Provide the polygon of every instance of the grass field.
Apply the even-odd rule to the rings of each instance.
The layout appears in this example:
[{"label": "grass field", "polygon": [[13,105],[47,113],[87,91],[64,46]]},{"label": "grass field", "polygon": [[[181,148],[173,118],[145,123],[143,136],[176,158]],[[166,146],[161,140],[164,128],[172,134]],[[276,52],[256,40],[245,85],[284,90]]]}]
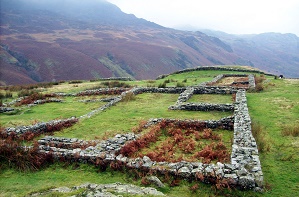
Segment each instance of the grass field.
[{"label": "grass field", "polygon": [[247,93],[249,111],[252,119],[261,125],[265,136],[265,143],[270,146],[270,150],[265,152],[260,153],[260,157],[265,180],[271,189],[264,194],[264,196],[299,196],[299,156],[298,152],[299,148],[299,138],[291,136],[283,136],[282,134],[283,130],[297,125],[298,129],[299,121],[299,102],[298,98],[299,94],[299,80],[273,80],[264,86],[267,88],[261,93]]},{"label": "grass field", "polygon": [[[88,103],[78,102],[78,99],[73,97],[66,97],[61,99],[64,101],[61,103],[48,103],[31,107],[19,107],[17,113],[13,112],[14,113],[2,114],[0,115],[1,119],[0,121],[2,126],[7,127],[13,127],[23,125],[28,125],[44,121],[49,121],[55,119],[65,119],[74,116],[78,117],[87,113],[105,104],[104,102],[100,102]],[[84,97],[80,98],[84,100]]]},{"label": "grass field", "polygon": [[[218,190],[213,186],[197,182],[189,182],[183,179],[177,187],[170,187],[171,178],[160,177],[162,181],[166,184],[166,188],[160,190],[168,196],[263,196],[268,197],[277,196],[299,196],[299,138],[291,135],[283,135],[283,130],[290,130],[296,133],[296,127],[299,123],[299,80],[275,80],[270,76],[264,85],[264,91],[257,93],[247,93],[249,112],[254,123],[260,127],[259,143],[265,147],[260,153],[260,157],[266,185],[264,193],[256,193],[252,191],[226,190]],[[231,113],[215,112],[195,112],[169,111],[168,107],[176,102],[178,95],[166,94],[140,94],[130,101],[118,103],[114,106],[88,119],[82,120],[73,127],[55,133],[56,136],[74,137],[88,139],[100,138],[128,132],[142,120],[153,118],[206,119],[217,119],[231,115]],[[118,182],[141,185],[141,178],[132,171],[123,172],[113,171],[109,169],[103,172],[92,166],[84,164],[77,164],[67,165],[63,163],[56,163],[35,172],[21,172],[0,163],[0,196],[24,196],[30,193],[63,186],[69,187],[87,182],[100,184]],[[11,115],[0,114],[1,126],[10,126],[28,124],[41,120],[45,121],[56,118],[67,118],[74,115],[79,116],[101,106],[104,103],[82,103],[73,98],[66,97],[66,103],[50,103],[30,108],[21,109],[19,114]],[[210,71],[196,71],[167,77],[167,79],[181,82],[187,78],[186,85],[197,84],[204,81],[211,80],[214,76],[226,72]],[[232,103],[231,96],[214,96],[204,97],[196,95],[188,101],[197,102]],[[75,92],[95,85],[100,82],[88,83],[79,87],[71,87],[74,85],[64,83],[64,88],[57,88],[61,85],[48,88],[46,92],[62,91],[65,87],[68,92]],[[147,86],[148,81],[140,82],[125,82],[136,85]],[[157,85],[163,83],[165,79],[149,83]],[[195,183],[199,188],[195,191],[189,190]],[[175,86],[176,82],[171,82],[166,84]]]},{"label": "grass field", "polygon": [[[135,99],[128,102],[121,102],[110,108],[98,115],[85,120],[81,121],[74,126],[56,134],[58,136],[82,138],[83,139],[90,139],[106,137],[110,136],[111,137],[118,133],[124,133],[131,132],[131,129],[139,124],[139,122],[144,120],[146,121],[152,118],[163,118],[186,119],[200,119],[198,120],[214,119],[218,120],[218,119],[232,115],[232,112],[202,112],[180,111],[168,110],[168,107],[176,102],[178,95],[174,94],[153,94],[145,93],[145,94],[136,95]],[[84,132],[81,131],[84,129]]]}]

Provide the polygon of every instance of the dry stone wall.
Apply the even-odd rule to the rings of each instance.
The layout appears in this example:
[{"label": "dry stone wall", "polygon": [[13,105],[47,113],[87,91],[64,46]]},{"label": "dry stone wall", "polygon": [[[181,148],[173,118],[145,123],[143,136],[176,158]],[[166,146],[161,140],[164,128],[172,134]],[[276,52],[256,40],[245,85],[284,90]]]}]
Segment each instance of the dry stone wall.
[{"label": "dry stone wall", "polygon": [[9,136],[12,133],[19,135],[29,132],[36,133],[44,133],[48,131],[49,130],[54,131],[58,124],[59,125],[73,124],[78,121],[78,119],[74,117],[71,117],[73,118],[58,120],[54,120],[47,122],[43,122],[37,123],[33,125],[28,126],[10,127],[6,128],[5,131]]},{"label": "dry stone wall", "polygon": [[41,104],[54,102],[59,103],[63,101],[60,99],[50,98],[52,99],[46,99],[33,101],[35,102],[32,104],[36,105]]},{"label": "dry stone wall", "polygon": [[241,90],[237,92],[235,106],[235,110],[234,114],[235,118],[234,123],[234,142],[232,148],[231,160],[231,164],[238,167],[237,175],[239,176],[239,181],[242,186],[251,188],[258,187],[262,187],[263,183],[263,175],[259,158],[257,145],[251,131],[251,120],[249,114],[247,105],[247,101],[245,93],[245,90]]},{"label": "dry stone wall", "polygon": [[182,104],[171,106],[168,108],[171,110],[178,110],[195,111],[221,111],[223,112],[234,111],[234,105],[230,104],[221,104],[203,103],[185,103],[187,104]]},{"label": "dry stone wall", "polygon": [[108,78],[102,78],[91,80],[92,81],[109,81],[113,80],[118,81],[133,81],[133,79],[129,77],[112,77]]},{"label": "dry stone wall", "polygon": [[209,87],[205,86],[197,87],[190,87],[192,86],[185,88],[185,91],[180,94],[176,103],[168,108],[168,109],[173,110],[177,110],[198,111],[232,111],[234,110],[234,106],[230,104],[222,104],[202,103],[185,103],[195,94],[231,94],[236,92],[237,90],[231,88],[223,87],[225,88],[217,87]]}]

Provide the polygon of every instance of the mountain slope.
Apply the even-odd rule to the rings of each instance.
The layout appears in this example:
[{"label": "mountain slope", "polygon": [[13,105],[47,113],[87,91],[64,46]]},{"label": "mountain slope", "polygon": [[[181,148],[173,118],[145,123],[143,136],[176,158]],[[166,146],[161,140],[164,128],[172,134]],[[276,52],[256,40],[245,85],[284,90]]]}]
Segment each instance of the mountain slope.
[{"label": "mountain slope", "polygon": [[292,34],[268,33],[259,34],[255,35],[232,35],[221,32],[214,31],[208,30],[201,30],[205,33],[211,36],[214,36],[219,38],[226,43],[231,46],[235,54],[246,59],[250,60],[251,63],[257,67],[266,71],[271,72],[275,74],[283,74],[289,77],[299,77],[299,39],[296,35]]},{"label": "mountain slope", "polygon": [[[242,51],[244,47],[233,42],[229,42],[200,32],[189,32],[165,28],[156,24],[122,12],[118,7],[103,0],[87,0],[83,1],[77,0],[1,0],[1,22],[0,31],[1,39],[0,62],[1,66],[0,79],[2,84],[17,84],[49,81],[98,78],[103,77],[131,77],[137,79],[150,79],[162,74],[169,73],[177,70],[199,66],[212,65],[235,64],[249,65],[268,70],[268,66],[262,67],[263,62],[255,61],[255,56]],[[272,58],[265,51],[262,55],[268,57],[269,63],[273,64]],[[16,61],[7,61],[13,57]]]}]

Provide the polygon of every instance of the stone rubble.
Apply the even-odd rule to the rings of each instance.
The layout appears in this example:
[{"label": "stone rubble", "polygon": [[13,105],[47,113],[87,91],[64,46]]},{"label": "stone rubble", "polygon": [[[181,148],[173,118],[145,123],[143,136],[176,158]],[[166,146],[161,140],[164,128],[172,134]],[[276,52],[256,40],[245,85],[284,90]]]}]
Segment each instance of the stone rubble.
[{"label": "stone rubble", "polygon": [[0,113],[10,112],[16,110],[14,108],[6,107],[0,107]]},{"label": "stone rubble", "polygon": [[30,195],[31,196],[39,197],[40,196],[51,195],[51,193],[55,192],[67,194],[73,192],[84,189],[83,190],[83,191],[76,195],[73,196],[78,197],[84,196],[89,197],[119,197],[121,193],[122,194],[131,195],[139,195],[144,196],[142,195],[151,196],[165,196],[163,193],[151,187],[140,187],[135,185],[129,184],[125,184],[117,182],[118,183],[106,184],[101,184],[85,183],[78,186],[71,187],[71,188],[67,187],[63,187],[51,189],[50,190],[39,193],[35,193]]}]

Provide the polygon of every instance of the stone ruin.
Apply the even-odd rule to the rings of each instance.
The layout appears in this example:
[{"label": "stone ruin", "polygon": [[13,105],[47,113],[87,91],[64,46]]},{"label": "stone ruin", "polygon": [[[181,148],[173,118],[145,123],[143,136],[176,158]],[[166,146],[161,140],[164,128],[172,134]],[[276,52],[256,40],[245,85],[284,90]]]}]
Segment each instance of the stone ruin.
[{"label": "stone ruin", "polygon": [[[263,185],[263,175],[259,158],[257,145],[251,131],[251,121],[248,110],[245,90],[228,87],[208,87],[201,84],[200,86],[183,88],[134,88],[122,92],[120,96],[113,97],[103,106],[87,114],[80,117],[79,119],[88,118],[104,110],[122,100],[125,95],[129,93],[138,94],[145,93],[161,93],[180,94],[175,105],[169,107],[170,109],[189,110],[197,111],[200,110],[208,111],[215,110],[234,111],[234,116],[221,119],[217,121],[213,120],[202,121],[210,128],[217,128],[221,126],[227,129],[233,130],[234,136],[232,148],[231,161],[230,163],[205,164],[200,162],[189,162],[183,161],[175,163],[161,162],[152,161],[149,157],[145,156],[142,158],[127,158],[117,152],[128,142],[137,139],[141,136],[132,133],[126,134],[118,134],[113,138],[103,141],[94,141],[96,145],[87,147],[86,149],[76,148],[72,148],[72,144],[77,143],[84,145],[88,142],[74,138],[63,138],[47,136],[38,141],[40,152],[47,153],[52,153],[57,160],[62,157],[70,161],[78,161],[84,163],[95,163],[96,160],[100,160],[106,163],[120,162],[128,168],[132,168],[155,171],[163,174],[168,173],[186,179],[196,179],[200,174],[202,182],[209,183],[210,178],[226,180],[232,185],[244,190],[251,189],[258,191],[262,191]],[[193,94],[231,94],[236,93],[236,99],[233,105],[229,104],[217,104],[213,105],[209,104],[181,104],[193,96]],[[149,126],[164,120],[155,118],[150,120],[146,125]],[[8,133],[11,131],[19,131],[23,133],[22,128],[10,128],[6,129]],[[36,131],[42,132],[42,128],[48,123],[41,124],[39,129],[37,124],[34,127]],[[182,120],[172,120],[168,119],[167,121],[184,121]],[[250,83],[255,83],[252,79]]]}]

